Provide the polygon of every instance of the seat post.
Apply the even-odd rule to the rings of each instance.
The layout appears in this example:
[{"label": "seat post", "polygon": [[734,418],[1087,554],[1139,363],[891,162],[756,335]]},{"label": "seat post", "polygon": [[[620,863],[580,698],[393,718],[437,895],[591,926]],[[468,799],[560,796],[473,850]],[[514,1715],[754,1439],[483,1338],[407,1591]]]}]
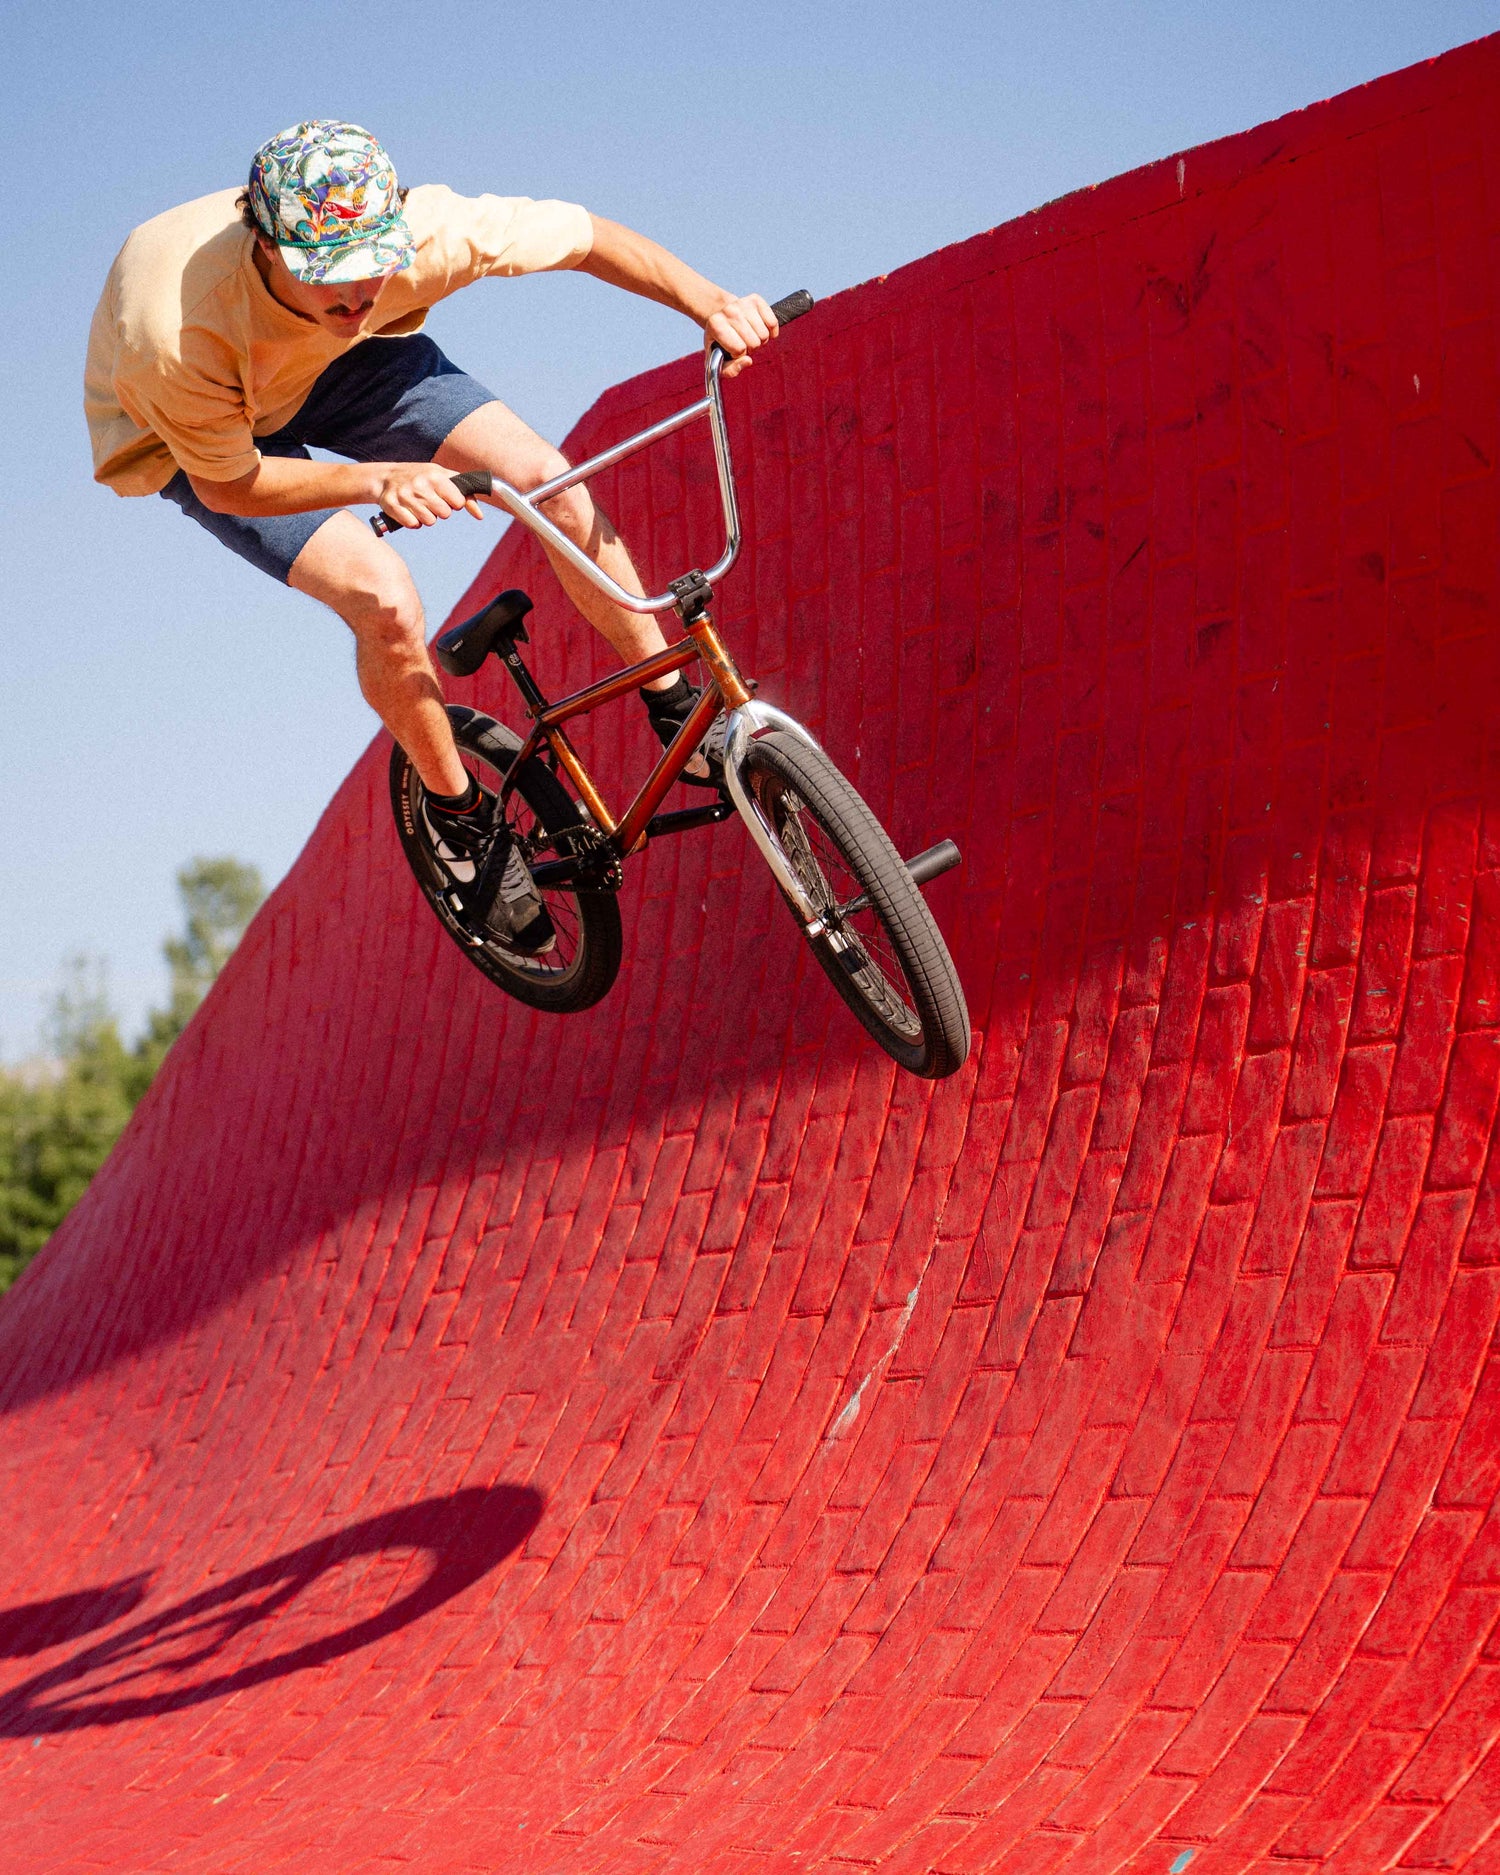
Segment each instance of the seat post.
[{"label": "seat post", "polygon": [[492,648],[509,672],[532,717],[536,719],[548,706],[548,701],[522,658],[517,645],[515,632],[501,633]]}]

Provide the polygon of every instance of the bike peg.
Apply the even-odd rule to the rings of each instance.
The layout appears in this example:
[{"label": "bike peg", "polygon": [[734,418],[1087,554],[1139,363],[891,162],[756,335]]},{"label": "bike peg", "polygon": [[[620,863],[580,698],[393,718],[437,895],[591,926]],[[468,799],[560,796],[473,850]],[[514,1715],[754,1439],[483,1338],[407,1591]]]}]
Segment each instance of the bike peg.
[{"label": "bike peg", "polygon": [[961,863],[961,855],[956,843],[950,839],[946,839],[905,862],[908,871],[914,882],[919,885],[926,883]]},{"label": "bike peg", "polygon": [[[466,499],[474,495],[488,495],[492,492],[493,478],[490,472],[481,470],[457,473],[452,478],[453,484]],[[377,538],[383,538],[389,533],[403,529],[405,524],[383,511],[371,518],[369,523]]]}]

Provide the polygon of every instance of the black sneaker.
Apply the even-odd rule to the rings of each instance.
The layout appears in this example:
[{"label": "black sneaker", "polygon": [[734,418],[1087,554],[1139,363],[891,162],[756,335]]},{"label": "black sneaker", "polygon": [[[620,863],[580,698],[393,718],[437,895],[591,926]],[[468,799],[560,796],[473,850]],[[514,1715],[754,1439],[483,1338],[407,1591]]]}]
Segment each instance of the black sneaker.
[{"label": "black sneaker", "polygon": [[[676,684],[669,691],[640,691],[651,725],[664,747],[670,746],[701,696],[701,690],[679,674]],[[721,790],[725,784],[723,759],[726,729],[726,716],[721,712],[715,718],[697,751],[679,777],[684,783]]]},{"label": "black sneaker", "polygon": [[423,811],[434,853],[457,886],[474,921],[488,937],[508,947],[537,956],[555,948],[556,930],[508,829],[497,834],[492,825],[493,796],[481,791],[473,807],[458,811],[440,806],[430,797],[424,798]]},{"label": "black sneaker", "polygon": [[471,789],[470,803],[457,810],[429,794],[423,795],[422,810],[432,850],[457,885],[472,887],[492,840],[493,833],[492,820],[494,797],[474,784]]},{"label": "black sneaker", "polygon": [[544,955],[556,948],[556,929],[519,850],[508,834],[494,842],[481,869],[474,893],[474,904],[488,933],[499,943],[529,955]]}]

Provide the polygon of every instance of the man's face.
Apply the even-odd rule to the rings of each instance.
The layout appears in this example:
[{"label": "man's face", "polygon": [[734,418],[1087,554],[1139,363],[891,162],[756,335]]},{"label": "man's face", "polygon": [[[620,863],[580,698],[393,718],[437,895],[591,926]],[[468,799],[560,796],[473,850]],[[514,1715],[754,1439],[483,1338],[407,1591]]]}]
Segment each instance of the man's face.
[{"label": "man's face", "polygon": [[257,232],[257,265],[274,297],[290,309],[314,321],[325,330],[347,337],[358,331],[373,308],[389,275],[334,285],[303,283],[291,273],[275,244]]}]

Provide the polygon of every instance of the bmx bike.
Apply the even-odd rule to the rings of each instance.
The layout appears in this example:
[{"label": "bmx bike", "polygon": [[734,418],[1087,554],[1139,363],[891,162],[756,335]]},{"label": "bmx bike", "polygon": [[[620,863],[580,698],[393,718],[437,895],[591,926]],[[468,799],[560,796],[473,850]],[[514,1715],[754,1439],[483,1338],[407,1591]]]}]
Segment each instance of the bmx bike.
[{"label": "bmx bike", "polygon": [[[903,1069],[932,1080],[955,1073],[970,1051],[970,1017],[951,957],[919,887],[960,862],[958,848],[949,839],[904,862],[877,818],[810,733],[786,713],[758,700],[714,627],[710,609],[714,588],[739,557],[741,530],[719,379],[727,356],[716,345],[707,352],[703,398],[524,494],[486,471],[454,474],[461,493],[491,497],[622,607],[637,614],[677,612],[685,635],[666,649],[556,702],[548,701],[520,653],[532,600],[513,588],[435,639],[436,660],[450,676],[471,677],[493,653],[514,681],[532,725],[524,737],[471,707],[448,706],[460,755],[504,822],[553,920],[557,942],[543,955],[512,949],[471,921],[463,894],[436,853],[419,775],[399,745],[392,752],[389,783],[400,841],[421,889],[449,936],[490,980],[521,1002],[554,1014],[583,1010],[604,997],[621,968],[622,934],[617,899],[625,862],[654,839],[712,825],[739,814],[819,966],[868,1033]],[[665,593],[644,597],[625,591],[539,510],[546,501],[701,417],[709,418],[726,534],[726,546],[714,566],[673,579]],[[623,814],[616,819],[567,735],[565,724],[697,660],[706,679],[702,696]],[[722,785],[708,805],[676,811],[658,811],[721,711],[725,712]],[[811,296],[799,291],[772,308],[783,327],[812,307]],[[402,525],[383,513],[370,523],[381,535]]]}]

